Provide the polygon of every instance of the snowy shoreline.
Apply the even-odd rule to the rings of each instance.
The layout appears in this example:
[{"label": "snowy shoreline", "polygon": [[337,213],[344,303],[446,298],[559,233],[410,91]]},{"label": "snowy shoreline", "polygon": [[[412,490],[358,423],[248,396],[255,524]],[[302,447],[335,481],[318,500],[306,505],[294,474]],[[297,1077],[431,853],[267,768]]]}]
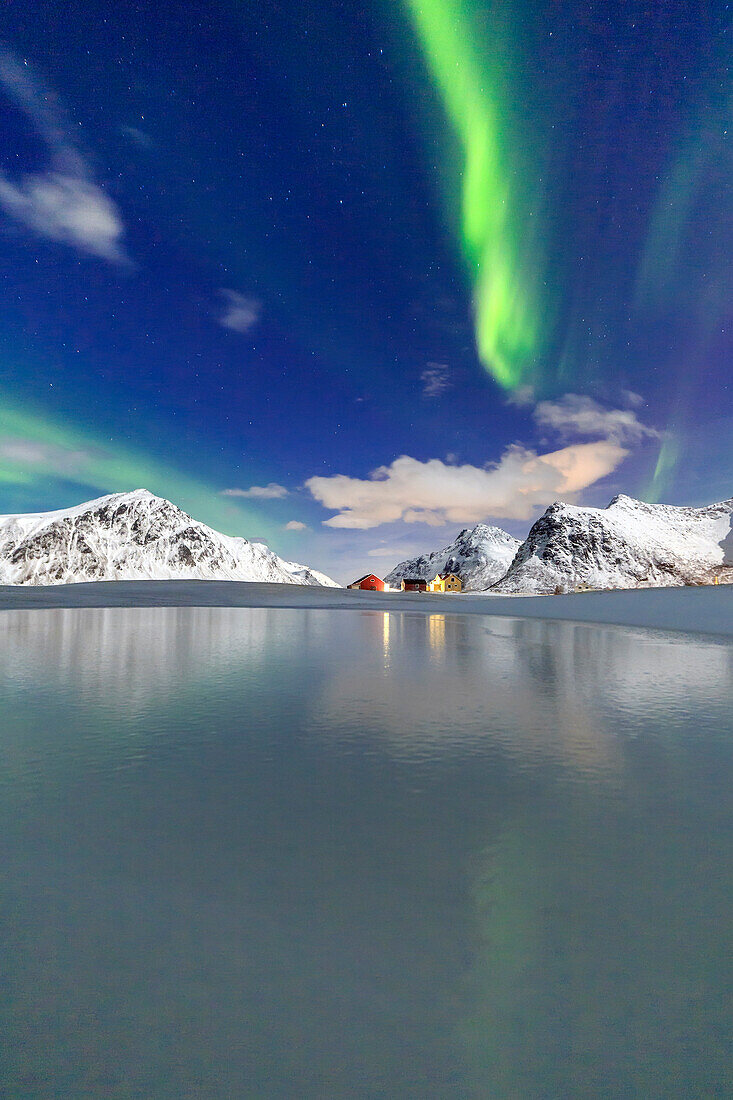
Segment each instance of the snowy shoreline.
[{"label": "snowy shoreline", "polygon": [[367,592],[293,585],[226,581],[149,581],[89,582],[49,586],[0,586],[0,611],[14,609],[174,607],[236,607],[413,612],[429,614],[477,614],[506,617],[572,621],[733,636],[733,585],[655,588],[594,592],[552,596],[507,597],[484,594],[439,595]]}]

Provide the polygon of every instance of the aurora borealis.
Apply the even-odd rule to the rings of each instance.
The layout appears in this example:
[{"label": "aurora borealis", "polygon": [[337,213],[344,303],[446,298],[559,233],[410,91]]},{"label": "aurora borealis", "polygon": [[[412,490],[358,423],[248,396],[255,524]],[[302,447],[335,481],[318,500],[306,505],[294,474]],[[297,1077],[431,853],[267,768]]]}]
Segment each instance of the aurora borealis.
[{"label": "aurora borealis", "polygon": [[[4,296],[0,327],[0,513],[65,506],[102,493],[145,485],[223,531],[268,539],[275,550],[348,579],[354,567],[430,549],[476,515],[486,488],[486,520],[523,535],[526,516],[564,492],[580,503],[605,504],[615,492],[698,505],[731,495],[733,412],[730,387],[733,229],[730,135],[730,13],[725,2],[485,2],[481,0],[372,0],[357,7],[336,2],[186,5],[178,10],[147,3],[93,1],[45,11],[42,29],[26,0],[6,6],[0,68],[0,222]],[[576,455],[571,492],[559,465]]]},{"label": "aurora borealis", "polygon": [[508,106],[501,92],[505,49],[499,27],[492,27],[492,41],[481,43],[465,0],[405,0],[463,153],[454,161],[453,172],[460,182],[460,240],[473,284],[476,346],[481,361],[501,385],[510,390],[531,380],[544,333],[538,289],[545,271],[535,223],[531,222],[532,212],[521,193],[525,181],[511,158],[512,148],[507,126]]}]

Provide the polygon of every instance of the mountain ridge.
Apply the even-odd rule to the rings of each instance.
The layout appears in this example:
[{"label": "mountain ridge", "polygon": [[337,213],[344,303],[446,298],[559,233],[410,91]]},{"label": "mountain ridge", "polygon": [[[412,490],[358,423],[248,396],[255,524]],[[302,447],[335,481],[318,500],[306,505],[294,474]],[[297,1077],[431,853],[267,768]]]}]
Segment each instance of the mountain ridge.
[{"label": "mountain ridge", "polygon": [[219,579],[317,585],[341,587],[324,575],[299,564],[286,562],[263,544],[222,534],[196,520],[173,503],[142,488],[128,492],[109,494],[66,509],[0,516],[0,584],[57,584],[96,580],[179,579]]},{"label": "mountain ridge", "polygon": [[485,591],[505,574],[521,542],[500,528],[481,523],[472,528],[464,528],[453,542],[439,550],[398,563],[384,579],[391,587],[398,587],[404,576],[431,579],[438,573],[451,572],[460,574],[465,591]]},{"label": "mountain ridge", "polygon": [[698,508],[647,503],[619,493],[605,508],[584,507],[555,502],[540,516],[519,548],[505,575],[492,585],[491,592],[511,594],[552,592],[559,588],[564,591],[579,586],[598,588],[627,588],[680,585],[711,582],[716,573],[733,566],[733,543],[728,548],[732,536],[733,498]]}]

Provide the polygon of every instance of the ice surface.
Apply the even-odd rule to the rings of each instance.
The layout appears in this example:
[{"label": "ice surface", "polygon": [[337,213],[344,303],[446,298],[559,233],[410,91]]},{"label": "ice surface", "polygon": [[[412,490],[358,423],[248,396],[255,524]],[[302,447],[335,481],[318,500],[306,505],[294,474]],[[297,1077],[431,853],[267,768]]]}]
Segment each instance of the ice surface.
[{"label": "ice surface", "polygon": [[462,614],[603,623],[733,636],[733,585],[686,587],[581,593],[568,595],[510,597],[490,594],[441,594],[381,593],[290,584],[271,584],[175,580],[165,581],[82,583],[44,587],[0,587],[0,609],[71,607],[255,607],[351,610],[373,612],[416,612],[440,618],[457,613]]}]

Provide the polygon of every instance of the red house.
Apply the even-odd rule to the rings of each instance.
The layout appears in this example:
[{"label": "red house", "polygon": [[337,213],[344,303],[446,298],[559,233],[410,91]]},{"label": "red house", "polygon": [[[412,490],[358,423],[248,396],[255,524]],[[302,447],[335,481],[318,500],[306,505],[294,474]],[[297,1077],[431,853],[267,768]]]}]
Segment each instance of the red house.
[{"label": "red house", "polygon": [[373,591],[383,591],[385,586],[384,581],[373,574],[369,574],[362,577],[348,585],[348,589],[357,589]]},{"label": "red house", "polygon": [[426,592],[428,583],[426,579],[422,578],[409,578],[405,577],[402,581],[401,587],[403,591],[411,591]]}]

